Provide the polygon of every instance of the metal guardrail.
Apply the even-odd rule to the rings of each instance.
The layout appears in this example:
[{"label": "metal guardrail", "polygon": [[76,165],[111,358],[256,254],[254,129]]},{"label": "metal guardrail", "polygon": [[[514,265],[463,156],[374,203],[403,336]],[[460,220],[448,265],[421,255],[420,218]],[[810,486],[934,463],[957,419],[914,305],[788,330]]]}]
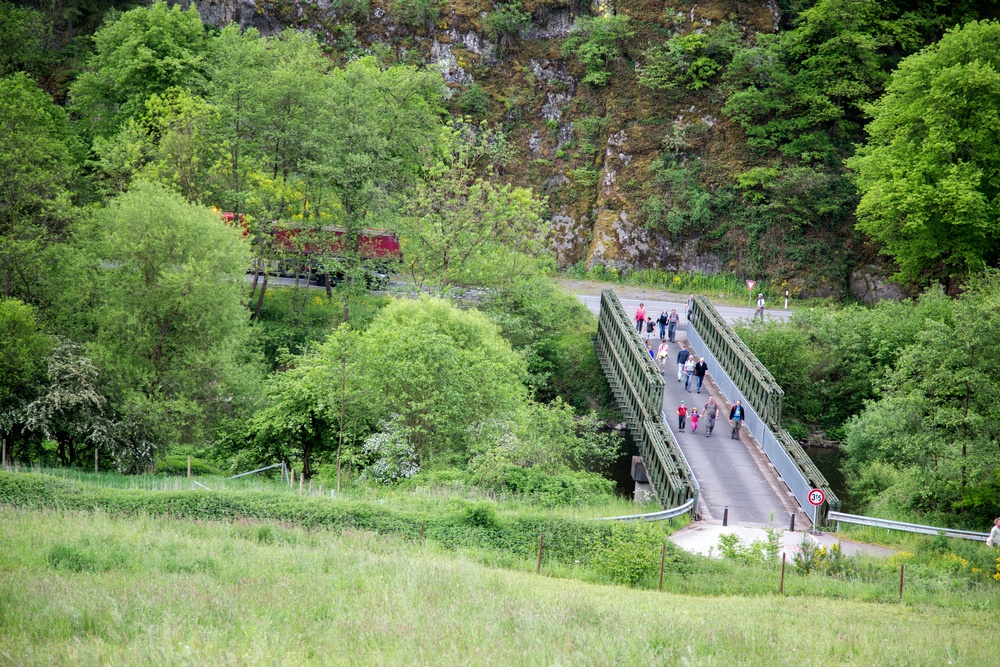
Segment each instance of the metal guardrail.
[{"label": "metal guardrail", "polygon": [[966,539],[985,542],[990,534],[979,532],[936,527],[851,514],[843,513],[836,511],[830,511],[827,517],[830,522],[837,522],[837,530],[841,522],[879,528],[931,535],[943,535],[950,538]]},{"label": "metal guardrail", "polygon": [[673,436],[661,420],[664,385],[662,376],[617,297],[612,290],[603,290],[595,348],[608,381],[640,452],[650,484],[659,502],[665,509],[683,505],[687,500],[696,499],[690,507],[697,513],[698,485]]},{"label": "metal guardrail", "polygon": [[594,519],[598,521],[634,521],[638,520],[651,521],[657,521],[675,518],[689,512],[693,512],[696,505],[696,498],[691,498],[678,507],[665,510],[659,512],[611,517],[605,517]]},{"label": "metal guardrail", "polygon": [[[779,385],[705,297],[697,296],[692,309],[692,318],[687,330],[688,341],[698,355],[709,358],[711,376],[724,396],[731,402],[741,400],[746,413],[745,425],[814,526],[825,524],[829,510],[839,510],[840,502],[827,481],[796,440],[779,423],[783,393]],[[812,505],[807,497],[813,488],[822,489],[826,497],[824,504],[818,507]]]}]

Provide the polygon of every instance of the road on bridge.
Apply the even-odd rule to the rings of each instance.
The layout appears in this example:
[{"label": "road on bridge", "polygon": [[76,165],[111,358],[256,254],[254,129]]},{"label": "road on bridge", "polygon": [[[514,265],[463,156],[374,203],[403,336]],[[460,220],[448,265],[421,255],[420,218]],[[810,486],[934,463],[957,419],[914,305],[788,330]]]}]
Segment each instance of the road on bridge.
[{"label": "road on bridge", "polygon": [[[682,321],[676,332],[677,343],[669,344],[670,352],[664,373],[665,385],[663,404],[667,427],[671,430],[701,487],[700,511],[704,520],[721,522],[726,508],[730,525],[765,526],[771,523],[778,527],[788,527],[791,512],[798,513],[797,522],[802,528],[808,525],[807,520],[760,449],[746,436],[739,440],[731,440],[728,419],[730,406],[726,397],[721,396],[714,384],[706,380],[699,395],[695,389],[686,392],[683,382],[678,382],[676,358],[682,344],[686,343],[685,303],[643,299],[620,299],[629,315],[633,316],[640,302],[644,303],[648,312],[657,315],[663,310],[677,309]],[[690,420],[684,433],[678,431],[677,408],[683,399],[687,408],[697,407],[701,413],[710,395],[714,395],[720,408],[720,418],[711,436],[706,438],[707,420],[702,420],[696,433],[691,432]],[[729,323],[748,316],[745,308],[716,307]],[[577,295],[595,314],[599,312],[600,298],[588,295]],[[771,319],[786,320],[791,312],[778,310],[765,313]],[[652,338],[655,349],[659,344],[658,329]],[[709,378],[714,369],[709,366]]]}]

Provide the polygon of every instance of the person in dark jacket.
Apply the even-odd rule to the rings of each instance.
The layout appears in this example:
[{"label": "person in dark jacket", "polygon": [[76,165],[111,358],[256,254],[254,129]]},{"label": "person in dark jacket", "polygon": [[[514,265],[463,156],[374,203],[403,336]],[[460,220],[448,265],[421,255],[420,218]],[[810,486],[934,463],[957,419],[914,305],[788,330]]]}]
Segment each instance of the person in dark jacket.
[{"label": "person in dark jacket", "polygon": [[659,337],[662,342],[665,339],[666,327],[668,323],[668,315],[666,310],[663,310],[657,319],[657,323],[659,328]]},{"label": "person in dark jacket", "polygon": [[733,405],[730,411],[730,423],[732,427],[731,438],[735,440],[739,438],[739,433],[742,423],[745,419],[745,412],[740,400],[737,400]]},{"label": "person in dark jacket", "polygon": [[678,382],[682,381],[684,377],[684,366],[690,354],[688,350],[682,347],[677,356],[678,374]]},{"label": "person in dark jacket", "polygon": [[708,369],[707,363],[705,362],[704,358],[700,358],[696,364],[694,370],[694,374],[696,379],[697,393],[700,393],[704,379]]}]

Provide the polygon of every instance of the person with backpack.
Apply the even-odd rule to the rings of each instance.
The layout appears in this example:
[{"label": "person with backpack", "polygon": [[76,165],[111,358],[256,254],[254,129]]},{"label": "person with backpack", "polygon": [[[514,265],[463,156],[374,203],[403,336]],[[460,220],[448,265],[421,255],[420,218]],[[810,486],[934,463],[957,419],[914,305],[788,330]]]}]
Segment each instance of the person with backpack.
[{"label": "person with backpack", "polygon": [[679,431],[684,433],[687,411],[684,401],[681,401],[679,407],[677,408],[678,420]]},{"label": "person with backpack", "polygon": [[670,314],[667,319],[667,327],[668,339],[671,343],[675,342],[676,329],[679,322],[679,316],[677,313],[676,309],[672,309]]},{"label": "person with backpack", "polygon": [[659,328],[659,337],[662,342],[665,338],[666,328],[668,321],[668,315],[666,310],[664,309],[661,313],[657,319],[657,323]]},{"label": "person with backpack", "polygon": [[733,405],[730,412],[730,425],[732,426],[731,439],[735,440],[739,439],[739,434],[742,423],[745,419],[745,412],[740,400],[737,400]]},{"label": "person with backpack", "polygon": [[703,408],[703,415],[708,421],[706,432],[706,437],[710,437],[715,425],[718,415],[718,406],[714,398],[710,396],[708,401]]},{"label": "person with backpack", "polygon": [[686,349],[682,347],[679,352],[677,357],[678,375],[678,382],[682,381],[684,373],[684,367],[691,353]]},{"label": "person with backpack", "polygon": [[640,303],[637,311],[635,317],[636,325],[638,333],[642,334],[643,327],[646,317],[646,311],[643,303]]},{"label": "person with backpack", "polygon": [[707,364],[703,358],[700,358],[694,368],[694,372],[697,386],[697,393],[700,393],[708,368]]},{"label": "person with backpack", "polygon": [[696,364],[694,355],[691,355],[686,361],[684,365],[685,384],[685,388],[689,393],[694,383],[694,371]]}]

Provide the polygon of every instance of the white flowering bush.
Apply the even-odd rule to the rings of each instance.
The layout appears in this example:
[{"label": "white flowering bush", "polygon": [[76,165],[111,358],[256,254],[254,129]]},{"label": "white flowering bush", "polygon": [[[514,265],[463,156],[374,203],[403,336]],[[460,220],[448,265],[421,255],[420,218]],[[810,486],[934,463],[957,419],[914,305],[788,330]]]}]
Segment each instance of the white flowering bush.
[{"label": "white flowering bush", "polygon": [[409,440],[409,431],[402,423],[402,418],[398,415],[394,415],[392,421],[381,421],[379,431],[369,437],[363,445],[363,454],[372,462],[363,472],[363,476],[379,484],[390,485],[398,481],[412,477],[420,470],[415,449]]}]

